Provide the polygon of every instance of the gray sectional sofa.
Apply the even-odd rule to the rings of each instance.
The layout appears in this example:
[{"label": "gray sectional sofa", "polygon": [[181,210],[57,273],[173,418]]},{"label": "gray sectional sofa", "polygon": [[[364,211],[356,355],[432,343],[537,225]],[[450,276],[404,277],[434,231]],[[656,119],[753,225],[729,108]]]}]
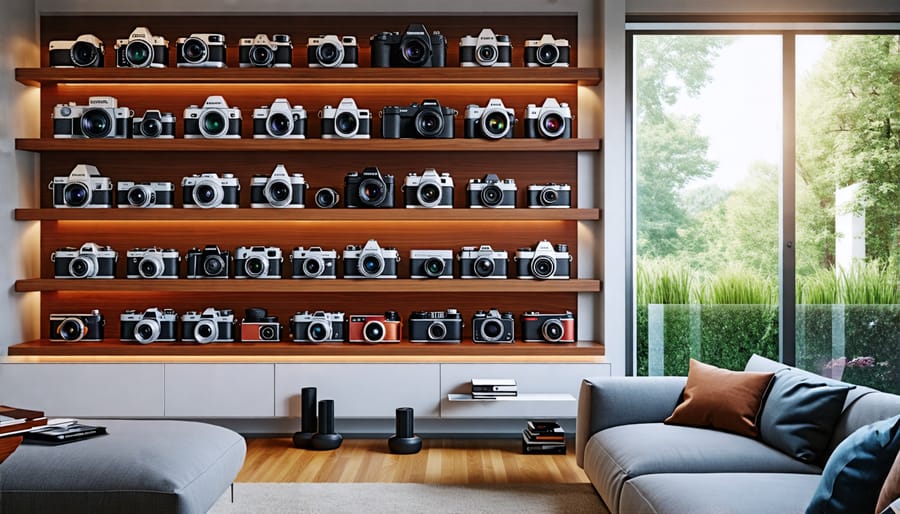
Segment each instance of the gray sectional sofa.
[{"label": "gray sectional sofa", "polygon": [[[579,400],[576,436],[576,458],[595,488],[612,513],[685,514],[714,514],[803,513],[819,482],[822,467],[798,460],[756,439],[717,430],[663,424],[680,400],[687,377],[624,377],[588,379],[582,383]],[[900,414],[900,396],[876,391],[865,387],[857,387],[849,391],[827,450],[829,454],[846,437],[859,427]],[[747,364],[746,371],[780,371],[788,366],[754,355]],[[815,376],[790,367],[791,372]]]}]

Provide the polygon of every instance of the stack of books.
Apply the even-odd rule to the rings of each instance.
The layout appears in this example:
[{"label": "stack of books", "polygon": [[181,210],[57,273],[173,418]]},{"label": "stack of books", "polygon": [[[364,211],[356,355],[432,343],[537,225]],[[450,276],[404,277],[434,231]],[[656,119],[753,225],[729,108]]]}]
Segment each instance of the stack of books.
[{"label": "stack of books", "polygon": [[0,406],[0,436],[6,435],[10,435],[23,432],[39,426],[46,425],[48,421],[43,412],[6,406]]},{"label": "stack of books", "polygon": [[495,399],[501,397],[513,397],[517,396],[517,382],[513,379],[479,379],[471,378],[472,397],[475,399]]},{"label": "stack of books", "polygon": [[566,442],[564,429],[554,420],[530,420],[522,433],[523,440],[522,443],[523,453],[528,454],[566,454]]}]

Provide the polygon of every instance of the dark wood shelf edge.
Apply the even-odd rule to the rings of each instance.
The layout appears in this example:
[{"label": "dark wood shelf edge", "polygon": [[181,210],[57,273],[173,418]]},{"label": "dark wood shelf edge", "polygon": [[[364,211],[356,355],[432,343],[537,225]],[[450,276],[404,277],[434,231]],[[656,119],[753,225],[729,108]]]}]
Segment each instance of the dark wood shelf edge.
[{"label": "dark wood shelf edge", "polygon": [[513,357],[542,356],[601,357],[605,355],[605,347],[602,343],[585,341],[566,344],[534,343],[492,344],[477,344],[470,341],[454,344],[411,343],[365,345],[344,343],[315,345],[288,342],[272,343],[213,343],[204,345],[191,343],[154,343],[145,345],[114,341],[98,343],[59,343],[46,340],[33,340],[8,347],[8,355],[12,357],[39,356],[77,357],[82,356],[138,356],[143,357],[166,356],[194,356],[198,357],[233,356],[263,357],[268,356],[306,356],[320,358],[363,357],[367,356],[390,357]]}]

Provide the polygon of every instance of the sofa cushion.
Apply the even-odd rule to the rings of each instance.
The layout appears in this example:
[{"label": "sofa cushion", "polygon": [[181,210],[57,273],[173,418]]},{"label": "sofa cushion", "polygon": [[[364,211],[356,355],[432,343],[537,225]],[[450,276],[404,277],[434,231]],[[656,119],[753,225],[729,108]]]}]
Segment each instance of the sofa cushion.
[{"label": "sofa cushion", "polygon": [[880,489],[900,448],[900,415],[859,428],[839,444],[825,465],[820,482],[807,509],[807,514],[847,514],[874,513]]},{"label": "sofa cushion", "polygon": [[629,480],[624,486],[619,512],[633,514],[757,514],[762,513],[801,514],[818,483],[819,476],[807,474],[764,473],[673,473],[662,475],[646,475]]},{"label": "sofa cushion", "polygon": [[900,498],[900,451],[898,454],[881,489],[876,509],[879,513],[886,509],[893,501]]},{"label": "sofa cushion", "polygon": [[830,384],[808,377],[789,369],[784,369],[776,373],[761,412],[759,426],[760,438],[768,444],[805,462],[818,464],[824,461],[824,457],[836,423],[840,416],[848,392],[853,386]]},{"label": "sofa cushion", "polygon": [[714,428],[752,437],[758,436],[757,420],[762,403],[762,399],[774,374],[770,372],[737,372],[719,368],[690,359],[688,376],[684,391],[684,399],[674,410],[671,416],[666,419],[665,423],[672,424]]},{"label": "sofa cushion", "polygon": [[721,431],[657,423],[647,423],[612,427],[594,434],[585,446],[584,470],[600,494],[614,512],[618,511],[618,504],[623,484],[634,477],[663,473],[719,473],[736,472],[759,473],[801,473],[818,474],[822,470],[817,466],[801,462],[757,440]]}]

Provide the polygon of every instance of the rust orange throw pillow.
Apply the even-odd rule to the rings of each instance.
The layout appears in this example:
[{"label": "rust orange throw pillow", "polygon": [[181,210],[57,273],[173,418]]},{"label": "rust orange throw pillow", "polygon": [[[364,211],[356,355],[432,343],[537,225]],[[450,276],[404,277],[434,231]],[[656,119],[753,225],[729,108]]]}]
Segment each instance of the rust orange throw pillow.
[{"label": "rust orange throw pillow", "polygon": [[755,438],[758,434],[757,420],[765,393],[774,375],[772,372],[737,372],[723,369],[690,359],[689,371],[682,402],[676,407],[672,415],[666,419],[664,423],[717,429]]}]

